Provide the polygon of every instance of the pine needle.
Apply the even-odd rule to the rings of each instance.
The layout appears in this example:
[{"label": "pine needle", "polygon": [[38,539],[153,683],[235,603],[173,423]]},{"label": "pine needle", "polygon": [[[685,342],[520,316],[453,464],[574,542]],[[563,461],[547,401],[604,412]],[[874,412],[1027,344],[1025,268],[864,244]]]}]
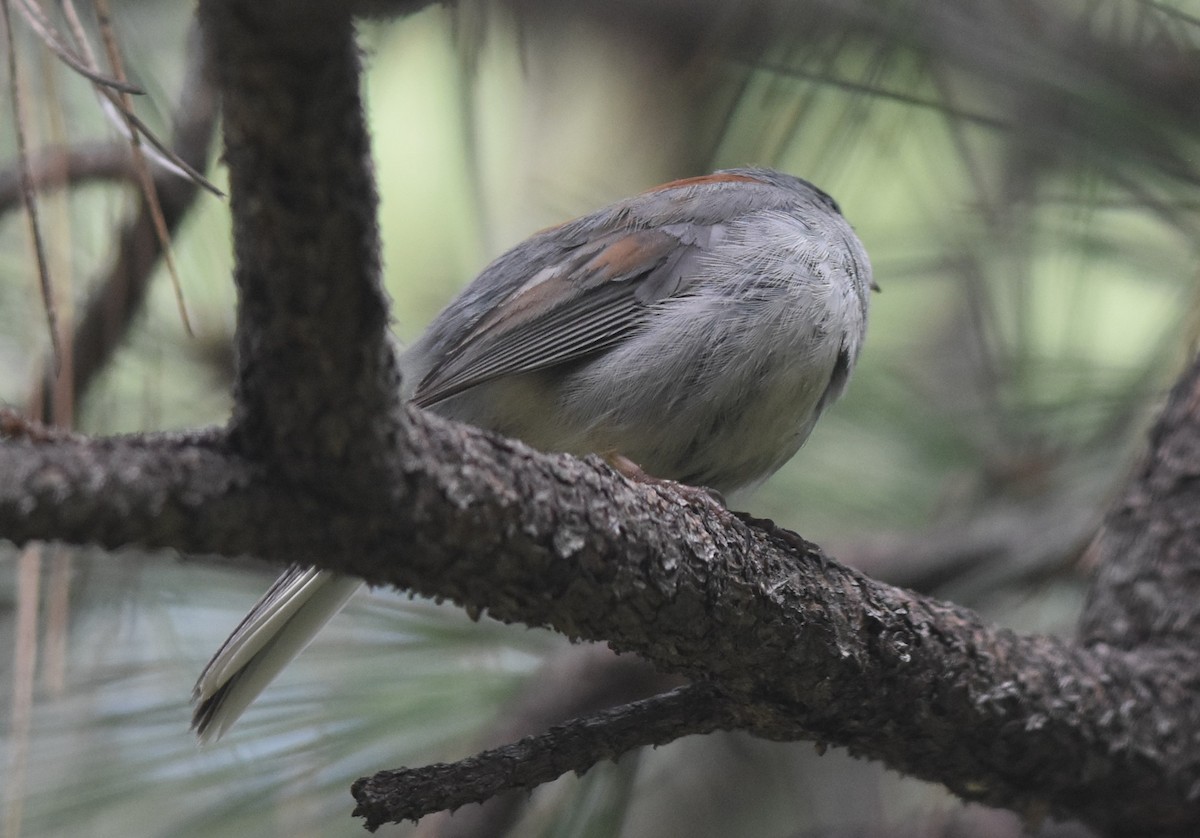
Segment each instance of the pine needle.
[{"label": "pine needle", "polygon": [[[130,119],[132,112],[132,103],[127,92],[113,94],[119,97],[122,114],[128,122],[130,142],[134,165],[148,209],[152,218],[164,261],[171,279],[177,307],[184,328],[189,337],[194,337],[178,272],[174,258],[169,232],[162,211],[152,174],[143,151],[141,133]],[[107,0],[93,0],[101,35],[113,74],[119,81],[125,79],[122,57],[111,20],[111,11]]]},{"label": "pine needle", "polygon": [[10,91],[10,100],[13,113],[13,123],[17,147],[22,199],[33,245],[38,271],[39,281],[49,333],[51,350],[56,374],[61,367],[62,358],[59,340],[56,308],[44,242],[39,221],[36,194],[33,182],[23,115],[18,63],[9,0],[0,0],[0,14],[3,20],[8,51],[8,64]]},{"label": "pine needle", "polygon": [[118,91],[140,95],[144,93],[142,89],[123,80],[111,78],[101,73],[71,47],[53,25],[39,5],[33,0],[17,0],[17,8],[29,27],[52,53],[72,69],[97,84]]}]

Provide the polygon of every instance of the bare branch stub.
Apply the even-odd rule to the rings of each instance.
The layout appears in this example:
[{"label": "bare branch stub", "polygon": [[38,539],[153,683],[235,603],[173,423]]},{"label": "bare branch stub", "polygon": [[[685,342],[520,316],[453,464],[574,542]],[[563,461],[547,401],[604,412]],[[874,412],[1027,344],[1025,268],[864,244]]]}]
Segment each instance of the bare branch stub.
[{"label": "bare branch stub", "polygon": [[373,831],[384,823],[418,819],[424,814],[487,799],[504,790],[534,787],[572,770],[581,774],[603,759],[615,759],[628,750],[648,744],[664,744],[690,734],[711,732],[731,725],[720,693],[707,684],[693,684],[555,727],[545,733],[524,738],[516,743],[484,752],[459,763],[385,772],[356,781],[351,790],[358,803],[354,814],[364,818],[366,828]]},{"label": "bare branch stub", "polygon": [[[495,747],[537,734],[575,718],[655,695],[682,685],[681,678],[659,672],[637,656],[615,654],[601,644],[571,645],[557,651],[523,687],[516,700],[499,710],[496,718],[484,732],[480,746]],[[425,819],[421,829],[441,838],[483,838],[505,834],[517,821],[530,797],[522,788],[496,794],[475,806],[468,806]]]}]

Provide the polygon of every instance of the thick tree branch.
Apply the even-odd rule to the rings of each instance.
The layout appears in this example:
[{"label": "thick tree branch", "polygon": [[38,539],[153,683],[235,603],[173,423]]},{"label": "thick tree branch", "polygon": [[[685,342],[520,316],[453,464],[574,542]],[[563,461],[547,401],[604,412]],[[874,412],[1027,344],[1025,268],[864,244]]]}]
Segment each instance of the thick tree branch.
[{"label": "thick tree branch", "polygon": [[[11,413],[2,413],[0,427],[9,440],[0,446],[0,469],[6,477],[0,485],[0,531],[19,544],[32,539],[54,539],[77,543],[97,543],[114,549],[126,544],[158,547],[190,545],[183,549],[243,554],[247,549],[229,549],[237,527],[247,523],[240,510],[258,497],[252,489],[261,482],[261,470],[231,452],[223,432],[215,431],[145,437],[130,437],[92,440],[81,436],[30,430]],[[230,515],[227,527],[221,524],[221,507]]]},{"label": "thick tree branch", "polygon": [[207,0],[200,4],[200,19],[211,42],[224,116],[225,158],[229,167],[239,305],[237,327],[238,372],[232,429],[238,447],[309,484],[357,492],[361,502],[370,502],[374,486],[390,478],[380,468],[399,413],[399,376],[388,330],[389,304],[379,280],[379,246],[376,219],[377,199],[359,87],[360,62],[349,12],[342,4],[307,1],[293,4]]},{"label": "thick tree branch", "polygon": [[1189,742],[1200,725],[1194,700],[1200,675],[1192,649],[1122,652],[1104,646],[1087,651],[1050,638],[1026,637],[989,627],[963,609],[884,586],[741,522],[717,506],[678,498],[667,488],[630,484],[599,462],[538,454],[522,445],[415,413],[400,448],[401,500],[381,510],[338,507],[276,480],[224,450],[218,438],[10,443],[0,447],[0,472],[13,477],[0,488],[0,532],[15,540],[56,537],[115,545],[132,543],[308,562],[455,601],[503,620],[550,626],[570,636],[608,640],[616,649],[637,651],[664,669],[712,681],[729,699],[740,726],[775,739],[811,738],[839,744],[917,776],[944,782],[962,796],[1012,808],[1081,816],[1103,828],[1150,823],[1165,831],[1200,822],[1200,805],[1191,793],[1200,776]]}]

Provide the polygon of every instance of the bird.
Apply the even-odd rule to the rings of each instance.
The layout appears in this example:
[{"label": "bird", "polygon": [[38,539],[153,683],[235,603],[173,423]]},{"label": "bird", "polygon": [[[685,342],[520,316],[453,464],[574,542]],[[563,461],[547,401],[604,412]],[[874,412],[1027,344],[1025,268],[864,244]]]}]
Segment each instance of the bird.
[{"label": "bird", "polygon": [[[491,262],[400,356],[402,396],[416,406],[522,441],[546,452],[597,453],[646,475],[724,494],[750,490],[779,469],[803,445],[820,415],[844,391],[865,339],[870,292],[877,289],[866,250],[832,198],[807,180],[769,168],[743,167],[672,181],[533,235]],[[202,671],[194,689],[192,727],[201,743],[218,739],[362,584],[356,577],[295,565],[284,572],[244,618]]]}]

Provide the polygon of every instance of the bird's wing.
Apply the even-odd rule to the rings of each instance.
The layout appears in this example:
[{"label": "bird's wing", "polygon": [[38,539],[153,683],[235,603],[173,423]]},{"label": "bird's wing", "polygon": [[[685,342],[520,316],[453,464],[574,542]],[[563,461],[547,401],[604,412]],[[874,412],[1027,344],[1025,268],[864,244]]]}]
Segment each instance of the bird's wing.
[{"label": "bird's wing", "polygon": [[[622,229],[589,238],[581,244],[565,247],[524,266],[527,280],[483,316],[466,337],[444,351],[417,387],[412,400],[424,408],[492,379],[539,370],[587,357],[617,345],[641,324],[652,304],[681,290],[694,266],[697,242],[711,237],[716,228],[679,224],[650,229]],[[512,271],[520,261],[510,260],[488,268]]]}]

